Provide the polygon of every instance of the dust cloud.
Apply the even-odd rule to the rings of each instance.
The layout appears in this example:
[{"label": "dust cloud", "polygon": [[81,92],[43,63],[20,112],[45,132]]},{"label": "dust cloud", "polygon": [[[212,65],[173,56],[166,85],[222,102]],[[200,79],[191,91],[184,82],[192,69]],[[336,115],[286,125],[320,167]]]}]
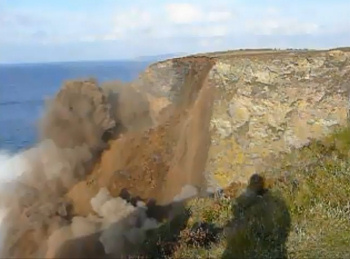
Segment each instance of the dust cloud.
[{"label": "dust cloud", "polygon": [[110,107],[102,91],[94,80],[66,82],[55,98],[48,102],[46,113],[42,119],[40,126],[41,140],[35,147],[13,156],[1,157],[6,162],[1,165],[2,182],[0,192],[3,211],[3,225],[7,229],[1,232],[2,242],[1,257],[26,257],[31,256],[38,257],[42,256],[41,251],[45,250],[45,241],[48,235],[57,228],[69,224],[71,208],[69,201],[64,198],[64,194],[77,182],[85,177],[97,159],[101,151],[107,148],[108,135],[117,127],[116,123],[111,114]]},{"label": "dust cloud", "polygon": [[[158,227],[159,223],[156,218],[158,205],[148,202],[152,200],[161,205],[180,202],[185,199],[198,195],[200,187],[205,186],[203,170],[210,141],[209,123],[214,92],[207,78],[208,72],[214,63],[196,59],[185,61],[189,71],[179,91],[181,102],[173,102],[165,96],[153,96],[142,88],[142,82],[137,84],[130,83],[112,82],[99,86],[95,79],[66,81],[55,97],[47,102],[46,111],[39,125],[40,141],[37,145],[19,154],[0,154],[0,257],[12,258],[105,258],[133,254],[144,240],[146,231]],[[128,190],[135,199],[129,200],[119,197],[123,189]],[[166,214],[170,215],[174,214],[170,207]],[[179,66],[185,65],[179,62]]]},{"label": "dust cloud", "polygon": [[103,92],[98,86],[95,80],[92,79],[84,81],[74,81],[66,82],[55,98],[51,102],[49,101],[46,113],[41,124],[41,133],[43,139],[51,139],[61,148],[71,148],[84,145],[93,153],[100,151],[106,148],[106,139],[104,135],[116,127],[116,121],[112,118],[111,106]]}]

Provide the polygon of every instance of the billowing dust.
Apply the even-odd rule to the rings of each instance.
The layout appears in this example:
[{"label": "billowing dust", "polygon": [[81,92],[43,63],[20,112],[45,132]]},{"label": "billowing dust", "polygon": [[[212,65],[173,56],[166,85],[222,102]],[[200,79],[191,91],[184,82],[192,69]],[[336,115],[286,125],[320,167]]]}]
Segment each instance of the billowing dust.
[{"label": "billowing dust", "polygon": [[[40,124],[41,141],[34,147],[22,153],[7,157],[7,162],[0,167],[1,174],[8,174],[17,170],[14,179],[3,182],[0,191],[3,218],[0,237],[2,257],[61,258],[105,258],[132,254],[144,240],[146,230],[158,227],[157,212],[150,208],[150,204],[167,205],[189,198],[206,188],[204,172],[210,140],[209,124],[215,88],[209,83],[208,74],[215,61],[205,58],[186,58],[173,61],[176,66],[182,67],[184,62],[190,68],[182,76],[186,78],[177,93],[177,98],[170,99],[165,96],[155,96],[140,84],[115,82],[106,83],[100,87],[95,80],[81,80],[66,82],[56,96],[47,105],[47,110]],[[134,199],[126,199],[125,192]]]}]

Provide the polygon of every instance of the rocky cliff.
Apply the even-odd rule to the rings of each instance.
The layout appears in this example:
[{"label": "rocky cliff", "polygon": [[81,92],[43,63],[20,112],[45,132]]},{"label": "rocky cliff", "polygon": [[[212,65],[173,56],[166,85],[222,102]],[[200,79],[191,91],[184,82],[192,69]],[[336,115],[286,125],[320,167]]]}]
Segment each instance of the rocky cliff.
[{"label": "rocky cliff", "polygon": [[348,90],[350,86],[350,77],[349,54],[339,51],[315,52],[267,54],[235,57],[226,57],[219,59],[211,71],[209,76],[213,81],[213,85],[217,90],[211,120],[211,146],[209,152],[206,170],[218,180],[221,186],[231,181],[246,181],[247,177],[254,172],[260,172],[266,167],[272,167],[281,153],[289,152],[294,148],[299,148],[308,143],[313,138],[320,138],[338,126],[346,124],[348,97]]},{"label": "rocky cliff", "polygon": [[[320,139],[348,122],[350,71],[350,53],[345,50],[315,51],[264,51],[225,52],[199,55],[167,60],[152,65],[132,83],[111,82],[99,88],[95,80],[67,82],[49,106],[43,125],[43,141],[19,156],[19,161],[23,160],[23,173],[16,184],[7,186],[1,194],[9,213],[6,217],[7,236],[1,252],[7,257],[65,258],[69,256],[102,258],[119,257],[123,254],[135,253],[138,246],[144,242],[146,230],[158,228],[164,218],[171,219],[187,198],[207,193],[208,189],[224,188],[232,183],[245,184],[252,174],[279,167],[279,160],[287,161],[285,155],[308,144],[312,139]],[[297,175],[294,168],[294,179],[286,182],[288,188],[297,188],[292,184],[303,181],[312,187],[301,188],[297,193],[284,192],[290,206],[301,210],[300,201],[314,201],[309,197],[324,195],[318,200],[325,204],[316,208],[309,204],[304,206],[306,212],[297,215],[297,219],[310,227],[308,219],[310,212],[325,218],[325,212],[316,209],[333,208],[330,200],[339,205],[338,198],[347,203],[347,186],[327,185],[331,177],[336,184],[348,175],[329,172],[327,168],[338,168],[346,164],[335,165],[328,162],[324,167],[314,169],[314,173],[323,172],[323,178],[318,182],[313,179],[305,180],[310,174]],[[319,145],[312,154],[312,161],[320,162],[319,153],[325,158],[331,153],[331,145],[325,154],[322,150],[326,145]],[[294,153],[290,163],[298,164],[298,160],[308,160],[308,152]],[[220,209],[203,206],[211,213],[222,214]],[[229,203],[224,199],[226,206],[224,215],[228,220]],[[291,237],[299,245],[305,243],[298,237]],[[282,170],[272,170],[272,174],[281,174]],[[327,196],[331,188],[337,195]],[[319,230],[323,223],[311,228]],[[349,213],[347,204],[343,212]],[[305,236],[315,237],[312,233]]]},{"label": "rocky cliff", "polygon": [[[168,203],[186,185],[197,186],[199,191],[209,188],[225,187],[232,182],[246,182],[252,173],[262,171],[267,167],[277,166],[278,156],[305,145],[312,139],[320,138],[347,122],[348,94],[350,79],[350,52],[338,50],[328,51],[259,51],[215,53],[168,60],[151,65],[139,78],[129,86],[129,94],[124,94],[124,103],[131,95],[133,103],[145,103],[142,107],[135,109],[124,118],[129,129],[121,136],[110,143],[111,147],[102,154],[101,160],[87,180],[77,185],[68,196],[75,200],[77,210],[84,214],[89,211],[89,205],[84,206],[91,197],[77,198],[82,191],[94,195],[100,187],[107,186],[115,196],[124,188],[128,189],[132,194],[144,198],[155,198],[161,203]],[[142,127],[131,127],[142,119],[146,121]],[[123,94],[117,86],[113,91]],[[116,109],[124,109],[120,105]]]}]

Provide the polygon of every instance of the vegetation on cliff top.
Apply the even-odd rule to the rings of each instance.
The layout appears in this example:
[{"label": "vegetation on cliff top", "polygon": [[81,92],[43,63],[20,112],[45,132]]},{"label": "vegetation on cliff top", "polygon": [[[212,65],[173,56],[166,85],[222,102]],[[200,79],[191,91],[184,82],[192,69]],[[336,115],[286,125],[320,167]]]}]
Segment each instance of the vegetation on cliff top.
[{"label": "vegetation on cliff top", "polygon": [[[235,238],[228,238],[228,231],[222,231],[233,223],[239,217],[237,212],[239,200],[238,196],[246,187],[242,185],[233,184],[221,194],[213,197],[197,198],[186,203],[183,208],[183,213],[172,221],[164,223],[162,227],[154,232],[150,232],[145,246],[147,255],[160,258],[164,257],[183,258],[219,258],[225,255],[230,258],[238,257],[255,258],[279,258],[283,257],[296,258],[350,258],[350,204],[349,200],[350,192],[350,128],[345,128],[338,131],[320,141],[314,141],[302,149],[293,151],[282,159],[279,167],[263,173],[265,184],[269,191],[269,198],[260,199],[245,215],[246,219],[239,231],[234,234]],[[274,233],[271,229],[275,229],[286,223],[290,219],[290,225],[283,229],[279,228],[278,233]],[[288,238],[281,237],[281,231],[287,231]],[[257,233],[266,233],[264,237],[259,238]],[[254,225],[254,220],[262,225]],[[271,239],[279,234],[278,238]],[[282,207],[277,202],[282,203]]]}]

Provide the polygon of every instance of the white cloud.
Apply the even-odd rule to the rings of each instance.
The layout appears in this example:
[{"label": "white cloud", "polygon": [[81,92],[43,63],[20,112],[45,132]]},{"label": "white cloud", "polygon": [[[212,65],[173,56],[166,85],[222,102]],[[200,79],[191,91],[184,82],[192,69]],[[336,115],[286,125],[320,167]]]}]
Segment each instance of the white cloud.
[{"label": "white cloud", "polygon": [[232,13],[228,11],[213,11],[208,13],[208,21],[213,22],[223,22],[227,21],[231,18],[233,17]]},{"label": "white cloud", "polygon": [[166,10],[169,21],[176,24],[185,24],[202,23],[213,22],[211,23],[221,22],[225,22],[232,18],[233,16],[231,12],[227,10],[213,10],[208,6],[200,6],[187,3],[172,3],[174,4],[169,4],[165,6],[165,10]]},{"label": "white cloud", "polygon": [[203,49],[208,49],[206,50],[211,51],[216,49],[220,49],[224,44],[225,43],[222,37],[218,38],[208,38],[200,39],[198,42],[199,47]]},{"label": "white cloud", "polygon": [[261,9],[253,16],[246,20],[244,27],[245,32],[254,35],[290,35],[288,36],[296,35],[315,34],[320,32],[320,28],[319,21],[315,21],[307,17],[286,15],[289,13],[285,10],[283,10],[273,7],[268,7],[264,9]]},{"label": "white cloud", "polygon": [[201,26],[192,28],[192,33],[190,34],[200,37],[220,37],[228,35],[229,31],[228,26],[223,24],[221,24],[217,25]]},{"label": "white cloud", "polygon": [[[91,12],[67,11],[68,12],[57,11],[54,13],[40,12],[40,10],[29,10],[23,13],[19,12],[6,12],[6,16],[1,16],[2,24],[6,23],[6,26],[1,26],[0,31],[0,41],[8,43],[14,42],[21,44],[26,42],[30,43],[45,44],[64,44],[80,42],[119,41],[143,39],[147,40],[182,37],[216,37],[228,35],[232,24],[229,20],[234,18],[229,9],[217,6],[213,8],[209,6],[200,4],[196,5],[188,3],[173,3],[143,8],[128,6],[116,9],[112,8],[105,14]],[[24,21],[31,21],[27,23]]]},{"label": "white cloud", "polygon": [[268,7],[266,10],[266,14],[269,15],[276,15],[280,14],[280,10],[278,8],[272,7]]},{"label": "white cloud", "polygon": [[313,34],[319,32],[319,25],[315,23],[309,22],[301,22],[295,19],[281,18],[266,19],[258,21],[254,20],[248,21],[246,27],[248,32],[257,35],[294,35]]},{"label": "white cloud", "polygon": [[131,9],[123,12],[117,13],[117,14],[114,19],[115,26],[124,30],[131,30],[143,28],[151,25],[153,21],[150,12],[134,8]]},{"label": "white cloud", "polygon": [[116,11],[111,31],[99,37],[100,40],[121,40],[141,38],[145,40],[150,40],[183,37],[215,37],[228,35],[230,26],[229,19],[233,18],[232,14],[227,10],[212,10],[208,8],[189,4],[180,3],[176,4],[169,4],[163,5],[163,8],[152,8],[145,10],[134,8]]},{"label": "white cloud", "polygon": [[148,55],[147,51],[159,52],[178,51],[183,52],[200,51],[253,46],[257,47],[274,46],[281,44],[288,46],[311,45],[324,45],[330,42],[340,44],[348,41],[350,34],[348,28],[348,4],[330,3],[321,2],[317,5],[297,0],[293,2],[267,1],[267,4],[259,0],[253,1],[220,0],[212,1],[207,0],[197,1],[157,1],[152,4],[144,4],[139,0],[135,0],[132,5],[126,1],[122,4],[118,1],[113,4],[109,2],[102,8],[90,9],[82,7],[78,10],[71,10],[64,8],[47,10],[38,8],[25,9],[17,7],[12,9],[0,8],[0,45],[12,46],[43,46],[64,46],[64,51],[68,53],[68,46],[89,45],[92,51],[92,46],[100,46],[100,50],[96,50],[96,54],[106,52],[106,46],[114,50],[114,46],[122,52],[128,51]]},{"label": "white cloud", "polygon": [[178,24],[186,24],[203,21],[202,20],[204,15],[200,7],[187,3],[173,3],[172,4],[168,4],[165,8],[167,12],[169,18],[171,22]]}]

